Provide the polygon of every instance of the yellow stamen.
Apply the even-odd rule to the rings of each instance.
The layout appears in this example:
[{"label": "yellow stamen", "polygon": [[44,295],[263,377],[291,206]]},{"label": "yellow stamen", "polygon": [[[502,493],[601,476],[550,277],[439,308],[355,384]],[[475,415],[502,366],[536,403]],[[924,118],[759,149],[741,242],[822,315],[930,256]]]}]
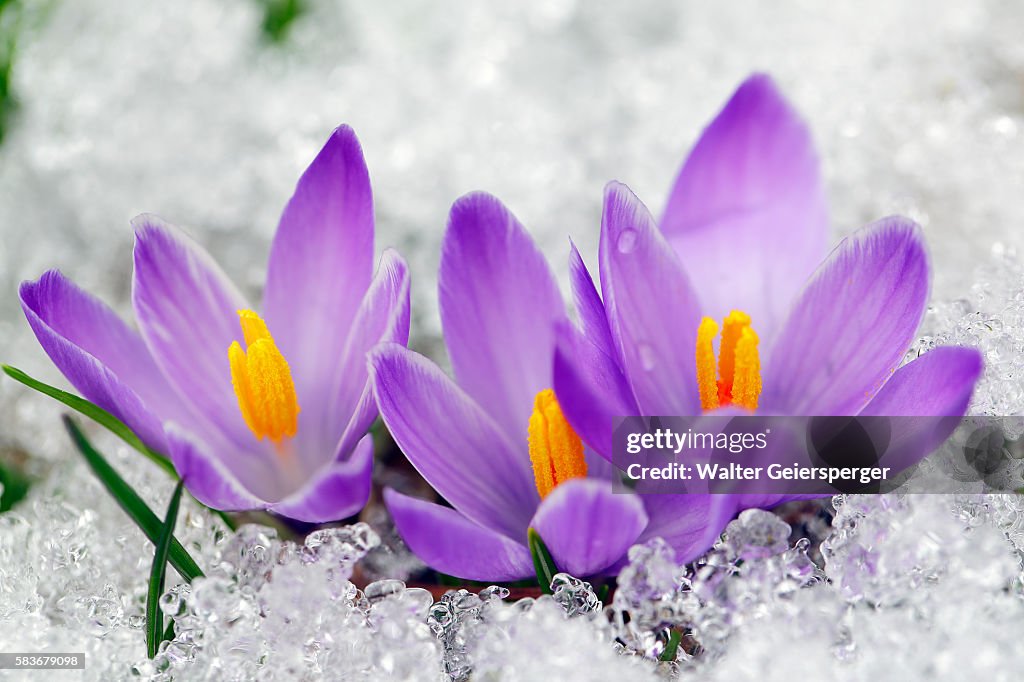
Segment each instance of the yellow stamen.
[{"label": "yellow stamen", "polygon": [[260,318],[258,314],[251,310],[239,310],[238,313],[243,334],[246,345],[250,346],[260,339],[268,339],[272,340],[270,333],[264,321]]},{"label": "yellow stamen", "polygon": [[744,330],[750,328],[751,321],[748,315],[740,311],[732,310],[723,322],[719,353],[719,385],[720,403],[726,404],[732,401],[731,391],[734,381],[734,376],[737,345]]},{"label": "yellow stamen", "polygon": [[228,349],[228,354],[233,386],[242,415],[251,430],[258,439],[268,437],[278,445],[286,437],[295,436],[299,409],[295,388],[288,364],[274,342],[263,320],[252,310],[238,310],[246,347],[245,351],[236,340]]},{"label": "yellow stamen", "polygon": [[703,317],[697,331],[696,359],[697,378],[702,409],[711,410],[718,408],[720,404],[719,397],[719,389],[716,381],[715,360],[713,341],[718,332],[718,325],[714,320],[708,317]]},{"label": "yellow stamen", "polygon": [[743,329],[735,350],[735,375],[732,387],[732,403],[753,410],[757,408],[759,395],[762,387],[761,381],[758,348],[759,338],[752,328],[748,326]]},{"label": "yellow stamen", "polygon": [[583,443],[566,420],[554,393],[551,389],[545,389],[536,394],[534,410],[530,418],[528,427],[529,451],[534,472],[537,489],[542,499],[549,494],[556,486],[572,478],[585,477],[587,473]]},{"label": "yellow stamen", "polygon": [[719,328],[712,318],[704,317],[698,327],[696,349],[696,367],[698,387],[702,407],[705,411],[728,405],[735,405],[753,410],[757,408],[761,385],[757,335],[752,328],[750,318],[746,313],[734,310],[724,320],[719,352],[717,379],[716,375],[713,342]]}]

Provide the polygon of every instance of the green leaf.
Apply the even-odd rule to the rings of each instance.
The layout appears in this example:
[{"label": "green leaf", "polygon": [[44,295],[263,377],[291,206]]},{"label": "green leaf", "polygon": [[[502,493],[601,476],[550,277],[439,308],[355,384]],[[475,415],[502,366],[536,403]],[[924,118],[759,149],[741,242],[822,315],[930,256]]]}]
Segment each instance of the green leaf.
[{"label": "green leaf", "polygon": [[158,603],[163,592],[168,558],[179,509],[184,482],[179,481],[170,500],[164,521],[157,540],[149,581],[146,614],[146,638],[148,658],[152,659],[156,656],[158,647],[164,634],[163,614]]},{"label": "green leaf", "polygon": [[238,530],[238,524],[228,513],[221,510],[214,509],[205,505],[197,500],[196,501],[201,505],[209,509],[214,514],[218,516],[229,530],[233,532]]},{"label": "green leaf", "polygon": [[[99,452],[91,445],[75,422],[68,416],[64,415],[63,420],[74,443],[96,475],[121,507],[154,544],[158,543],[163,524],[133,489],[120,476]],[[169,561],[186,581],[191,582],[194,578],[203,576],[202,571],[177,539],[172,538],[169,553]]]},{"label": "green leaf", "polygon": [[0,513],[6,512],[25,497],[32,484],[31,479],[18,467],[0,460],[0,508]]},{"label": "green leaf", "polygon": [[528,543],[534,565],[538,583],[543,593],[552,594],[551,583],[555,574],[559,572],[546,546],[541,537],[533,528],[528,528]]},{"label": "green leaf", "polygon": [[162,635],[162,641],[170,641],[174,639],[175,635],[174,623],[173,619],[168,621],[167,625]]},{"label": "green leaf", "polygon": [[306,12],[306,0],[259,0],[263,7],[262,31],[265,37],[275,44],[284,42],[294,21]]},{"label": "green leaf", "polygon": [[164,630],[163,639],[159,640],[163,642],[168,642],[174,639],[174,621],[167,621],[167,626]]},{"label": "green leaf", "polygon": [[167,457],[149,448],[122,422],[116,417],[102,408],[80,397],[49,385],[34,378],[22,371],[9,365],[3,365],[2,369],[9,376],[19,382],[66,405],[103,426],[123,440],[129,445],[153,461],[167,472],[176,476],[175,469]]},{"label": "green leaf", "polygon": [[665,649],[659,658],[660,661],[667,662],[671,662],[676,660],[677,653],[681,638],[681,631],[677,629],[672,629],[670,632],[670,637]]}]

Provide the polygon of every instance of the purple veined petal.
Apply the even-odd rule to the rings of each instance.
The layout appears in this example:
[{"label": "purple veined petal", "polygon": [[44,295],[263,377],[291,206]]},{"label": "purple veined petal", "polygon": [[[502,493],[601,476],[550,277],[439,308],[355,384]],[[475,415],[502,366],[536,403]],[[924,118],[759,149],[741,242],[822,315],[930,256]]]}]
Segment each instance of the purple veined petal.
[{"label": "purple veined petal", "polygon": [[587,477],[600,480],[611,481],[619,476],[619,472],[611,462],[598,453],[592,447],[586,447],[584,453],[585,460],[587,468]]},{"label": "purple veined petal", "polygon": [[592,277],[583,260],[575,244],[570,241],[570,255],[569,262],[570,280],[574,303],[579,319],[579,327],[584,337],[600,351],[617,362],[621,363],[610,329],[604,304],[597,291]]},{"label": "purple veined petal", "polygon": [[767,410],[790,415],[857,415],[893,373],[913,339],[924,313],[929,287],[929,264],[919,227],[907,219],[893,216],[870,224],[840,243],[812,278],[796,303],[781,331],[764,369],[760,404]]},{"label": "purple veined petal", "polygon": [[[264,469],[258,472],[248,471],[242,466],[231,470],[222,461],[212,454],[212,448],[205,445],[178,425],[169,422],[166,429],[170,450],[169,454],[176,470],[191,494],[204,505],[221,511],[234,511],[266,509],[269,503],[259,493],[272,496],[276,494],[277,483],[274,477]],[[250,484],[255,483],[260,487],[259,491],[253,490],[239,479],[238,473],[246,473]]]},{"label": "purple veined petal", "polygon": [[194,408],[198,420],[209,424],[203,430],[216,429],[240,449],[248,448],[255,441],[241,415],[233,388],[227,351],[232,342],[243,337],[237,310],[248,307],[242,296],[205,250],[176,228],[151,215],[141,215],[132,222],[136,232],[132,302],[141,333],[155,361],[170,384],[176,388],[180,397]]},{"label": "purple veined petal", "polygon": [[983,359],[976,349],[957,347],[937,347],[898,369],[862,412],[862,416],[893,417],[892,441],[879,461],[879,466],[892,468],[896,473],[916,464],[942,444],[953,432],[966,412],[975,386],[983,371]]},{"label": "purple veined petal", "polygon": [[367,434],[355,445],[350,458],[333,462],[312,477],[302,488],[270,506],[269,510],[289,518],[311,523],[324,523],[344,519],[358,512],[365,506],[370,494],[374,453],[372,436]]},{"label": "purple veined petal", "polygon": [[634,495],[613,493],[611,483],[607,481],[580,478],[567,481],[557,486],[541,503],[531,524],[541,537],[559,569],[580,577],[589,576],[599,573],[618,561],[636,541],[649,521],[641,497]]},{"label": "purple veined petal", "polygon": [[975,386],[983,371],[983,361],[980,353],[972,348],[947,346],[936,348],[924,354],[897,370],[860,414],[867,416],[943,416],[960,417],[965,414]]},{"label": "purple veined petal", "polygon": [[601,280],[610,327],[623,363],[623,368],[642,413],[652,415],[687,415],[700,412],[694,353],[701,312],[697,299],[678,257],[661,235],[646,208],[625,185],[613,182],[606,187],[600,247]]},{"label": "purple veined petal", "polygon": [[265,319],[277,345],[290,364],[301,407],[325,402],[333,389],[330,374],[323,371],[325,361],[332,363],[342,356],[351,324],[372,278],[374,255],[374,226],[373,201],[368,172],[360,145],[351,127],[341,125],[334,132],[300,179],[294,193],[284,210],[271,249],[264,299]]},{"label": "purple veined petal", "polygon": [[531,556],[526,546],[490,529],[475,523],[455,510],[398,493],[390,489],[385,489],[384,496],[386,504],[404,541],[422,561],[435,570],[467,580],[494,581],[512,581],[532,577],[534,573]]},{"label": "purple veined petal", "polygon": [[558,326],[558,343],[554,363],[554,389],[566,418],[580,437],[602,457],[610,461],[612,457],[613,428],[616,417],[638,414],[639,410],[627,382],[618,365],[570,324],[566,322]]},{"label": "purple veined petal", "polygon": [[[307,455],[307,466],[317,467],[317,458],[344,459],[363,436],[377,415],[367,364],[367,353],[379,343],[392,342],[407,346],[410,326],[410,279],[406,263],[396,251],[388,249],[382,255],[376,276],[367,291],[353,322],[341,361],[333,366],[334,376],[329,401],[308,406],[299,417],[299,431],[296,438],[302,444],[298,447]],[[329,366],[321,371],[332,371]]]},{"label": "purple veined petal", "polygon": [[554,324],[566,314],[553,274],[526,231],[498,199],[482,192],[462,196],[452,207],[442,249],[439,279],[440,310],[444,334],[456,380],[502,427],[511,439],[524,438],[537,392],[551,387],[551,367],[554,350]]},{"label": "purple veined petal", "polygon": [[713,546],[726,526],[738,511],[738,496],[723,494],[657,494],[641,496],[650,521],[637,542],[643,542],[656,537],[661,537],[672,547],[680,563],[692,561],[700,556]]},{"label": "purple veined petal", "polygon": [[592,278],[576,246],[570,241],[570,278],[575,306],[579,317],[579,331],[565,320],[556,327],[557,346],[554,364],[554,386],[564,412],[576,431],[601,459],[597,464],[611,474],[611,434],[614,417],[637,413],[638,409],[630,387],[622,371],[620,357],[611,333],[604,304],[597,291]]},{"label": "purple veined petal", "polygon": [[527,526],[539,501],[528,454],[525,429],[520,448],[511,442],[490,416],[435,365],[425,358],[397,344],[381,344],[370,353],[371,374],[378,406],[382,419],[402,451],[417,470],[451,505],[472,520],[515,539],[525,538]]},{"label": "purple veined petal", "polygon": [[679,254],[698,291],[705,314],[719,321],[734,308],[748,313],[767,350],[796,296],[827,252],[829,232],[826,200],[817,157],[809,130],[768,76],[758,74],[747,79],[700,137],[678,175],[661,222],[662,231]]},{"label": "purple veined petal", "polygon": [[130,328],[107,306],[76,286],[57,271],[48,271],[37,282],[25,282],[20,286],[19,295],[24,313],[39,342],[56,366],[84,397],[111,413],[126,424],[149,446],[166,453],[168,448],[161,423],[162,419],[179,419],[188,412],[163,377],[140,336]]}]

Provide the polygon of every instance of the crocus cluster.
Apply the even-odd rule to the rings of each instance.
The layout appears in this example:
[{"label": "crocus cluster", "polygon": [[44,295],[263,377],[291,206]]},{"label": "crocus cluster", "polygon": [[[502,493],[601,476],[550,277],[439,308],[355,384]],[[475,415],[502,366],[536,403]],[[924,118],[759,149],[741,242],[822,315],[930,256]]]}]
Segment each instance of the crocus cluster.
[{"label": "crocus cluster", "polygon": [[138,333],[55,271],[21,287],[22,306],[45,351],[84,396],[122,419],[151,447],[167,452],[192,494],[215,509],[264,509],[304,521],[338,520],[359,510],[369,492],[373,445],[365,433],[378,412],[398,445],[447,506],[386,489],[385,501],[404,540],[431,568],[469,580],[517,580],[534,574],[527,531],[539,533],[559,568],[579,576],[617,573],[630,545],[663,537],[684,562],[705,551],[739,510],[783,503],[786,495],[613,495],[612,432],[614,417],[716,414],[961,416],[981,371],[980,355],[970,348],[939,348],[902,365],[925,310],[931,270],[919,227],[894,216],[868,225],[828,252],[828,218],[817,158],[808,129],[767,76],[748,78],[704,132],[683,165],[660,221],[624,184],[610,183],[605,190],[598,259],[599,289],[575,246],[569,249],[573,317],[545,260],[513,213],[491,194],[473,193],[454,202],[443,242],[438,286],[442,324],[454,377],[408,348],[410,279],[399,255],[386,251],[373,278],[373,207],[366,165],[351,129],[339,128],[300,180],[274,239],[261,315],[248,305],[206,253],[176,229],[148,215],[137,219],[133,297]]}]

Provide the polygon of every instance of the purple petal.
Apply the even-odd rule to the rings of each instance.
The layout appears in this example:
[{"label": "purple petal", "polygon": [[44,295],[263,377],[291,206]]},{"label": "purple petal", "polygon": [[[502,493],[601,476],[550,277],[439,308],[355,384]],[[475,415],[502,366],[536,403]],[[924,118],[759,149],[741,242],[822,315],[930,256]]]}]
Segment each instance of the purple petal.
[{"label": "purple petal", "polygon": [[[189,492],[200,502],[214,509],[229,511],[264,509],[268,506],[267,501],[251,490],[204,445],[175,424],[168,424],[167,429],[171,460]],[[267,490],[272,490],[272,481],[266,479],[263,486]]]},{"label": "purple petal", "polygon": [[525,432],[521,444],[512,444],[493,420],[433,363],[397,344],[384,344],[371,351],[370,358],[375,394],[382,418],[396,442],[416,469],[453,506],[472,520],[514,538],[525,538],[526,528],[539,500],[528,455]]},{"label": "purple petal", "polygon": [[639,410],[624,375],[617,364],[569,323],[563,323],[559,328],[559,340],[554,363],[554,388],[564,413],[577,434],[600,455],[610,461],[612,456],[614,418],[637,414]]},{"label": "purple petal", "polygon": [[232,384],[227,352],[231,343],[242,336],[237,310],[247,307],[243,298],[208,254],[179,230],[153,216],[141,215],[132,222],[136,232],[132,302],[142,335],[158,366],[183,399],[193,406],[195,412],[240,448],[248,447],[253,438],[242,418]]},{"label": "purple petal", "polygon": [[554,350],[554,324],[566,314],[554,277],[543,257],[519,222],[496,198],[481,192],[459,198],[452,208],[442,250],[439,280],[440,309],[445,338],[456,380],[504,429],[511,439],[524,439],[536,392],[552,387],[551,368]]},{"label": "purple petal", "polygon": [[349,459],[334,461],[306,483],[302,488],[269,507],[271,511],[296,520],[312,523],[322,523],[340,520],[353,515],[361,510],[369,498],[371,486],[374,452],[372,436],[367,433],[356,445]]},{"label": "purple petal", "polygon": [[650,520],[637,542],[644,542],[655,537],[662,537],[675,551],[677,561],[681,563],[692,561],[711,548],[736,512],[736,496],[715,494],[670,495],[666,494],[643,495],[644,504]]},{"label": "purple petal", "polygon": [[556,487],[541,503],[531,525],[537,531],[548,548],[559,570],[581,577],[597,574],[618,561],[635,542],[649,521],[641,498],[637,495],[612,493],[611,482],[589,479],[572,479]]},{"label": "purple petal", "polygon": [[937,347],[898,369],[864,409],[862,414],[866,416],[946,416],[959,417],[965,414],[976,383],[980,377],[983,367],[982,355],[975,349],[958,347]]},{"label": "purple petal", "polygon": [[602,458],[610,459],[613,417],[635,414],[639,411],[630,386],[623,372],[618,351],[613,340],[604,305],[594,285],[593,280],[575,245],[571,243],[570,262],[570,279],[576,308],[579,318],[579,331],[565,320],[559,324],[556,331],[557,345],[553,371],[555,388],[566,416],[577,432]]},{"label": "purple petal", "polygon": [[342,358],[333,368],[334,375],[330,402],[312,405],[300,415],[300,430],[298,437],[303,438],[303,428],[310,434],[303,442],[311,444],[306,448],[319,457],[334,455],[334,459],[345,458],[358,440],[362,438],[377,415],[367,363],[367,354],[375,345],[385,342],[408,344],[410,321],[410,281],[407,265],[397,252],[388,248],[382,255],[377,273],[364,298],[353,322]]},{"label": "purple petal", "polygon": [[828,221],[824,189],[811,136],[804,122],[781,95],[768,75],[753,75],[741,86],[699,139],[678,175],[661,223],[662,230],[679,254],[699,291],[704,313],[720,321],[733,308],[750,313],[754,326],[767,348],[798,293],[827,251]]},{"label": "purple petal", "polygon": [[929,288],[929,265],[919,228],[906,218],[892,217],[871,224],[839,244],[805,288],[783,328],[765,368],[760,406],[775,413],[798,415],[856,415],[894,372],[911,342],[923,316]]},{"label": "purple petal", "polygon": [[371,280],[374,256],[374,223],[372,195],[368,172],[358,140],[350,127],[342,126],[336,129],[301,178],[283,213],[271,250],[264,300],[265,318],[278,346],[290,363],[300,405],[305,406],[324,402],[333,389],[329,374],[323,371],[325,361],[335,362],[343,354],[350,327]]},{"label": "purple petal", "polygon": [[647,415],[685,415],[699,412],[700,406],[695,370],[694,351],[701,312],[695,295],[677,256],[658,231],[647,209],[625,185],[610,182],[606,189],[600,249],[602,287],[611,330],[639,408]]},{"label": "purple petal", "polygon": [[879,466],[891,467],[897,473],[917,463],[945,442],[960,423],[960,419],[966,412],[975,386],[983,371],[982,355],[975,349],[956,347],[938,347],[898,369],[862,412],[863,416],[913,417],[909,419],[892,419],[892,441],[879,462]]},{"label": "purple petal", "polygon": [[592,277],[575,245],[571,243],[569,263],[570,279],[575,307],[579,318],[579,326],[584,337],[600,351],[611,358],[618,360],[618,354],[615,347],[607,317],[605,307],[596,289]]},{"label": "purple petal", "polygon": [[492,581],[512,581],[531,577],[534,573],[531,556],[525,545],[473,522],[455,510],[400,494],[387,488],[384,492],[385,502],[394,519],[398,532],[409,547],[422,561],[435,570],[467,580]]},{"label": "purple petal", "polygon": [[40,344],[58,368],[84,397],[111,413],[126,424],[146,443],[158,451],[167,452],[168,448],[160,418],[179,418],[187,412],[155,364],[140,336],[130,328],[108,307],[76,286],[57,271],[48,271],[36,282],[24,282],[19,289],[22,308]]}]

